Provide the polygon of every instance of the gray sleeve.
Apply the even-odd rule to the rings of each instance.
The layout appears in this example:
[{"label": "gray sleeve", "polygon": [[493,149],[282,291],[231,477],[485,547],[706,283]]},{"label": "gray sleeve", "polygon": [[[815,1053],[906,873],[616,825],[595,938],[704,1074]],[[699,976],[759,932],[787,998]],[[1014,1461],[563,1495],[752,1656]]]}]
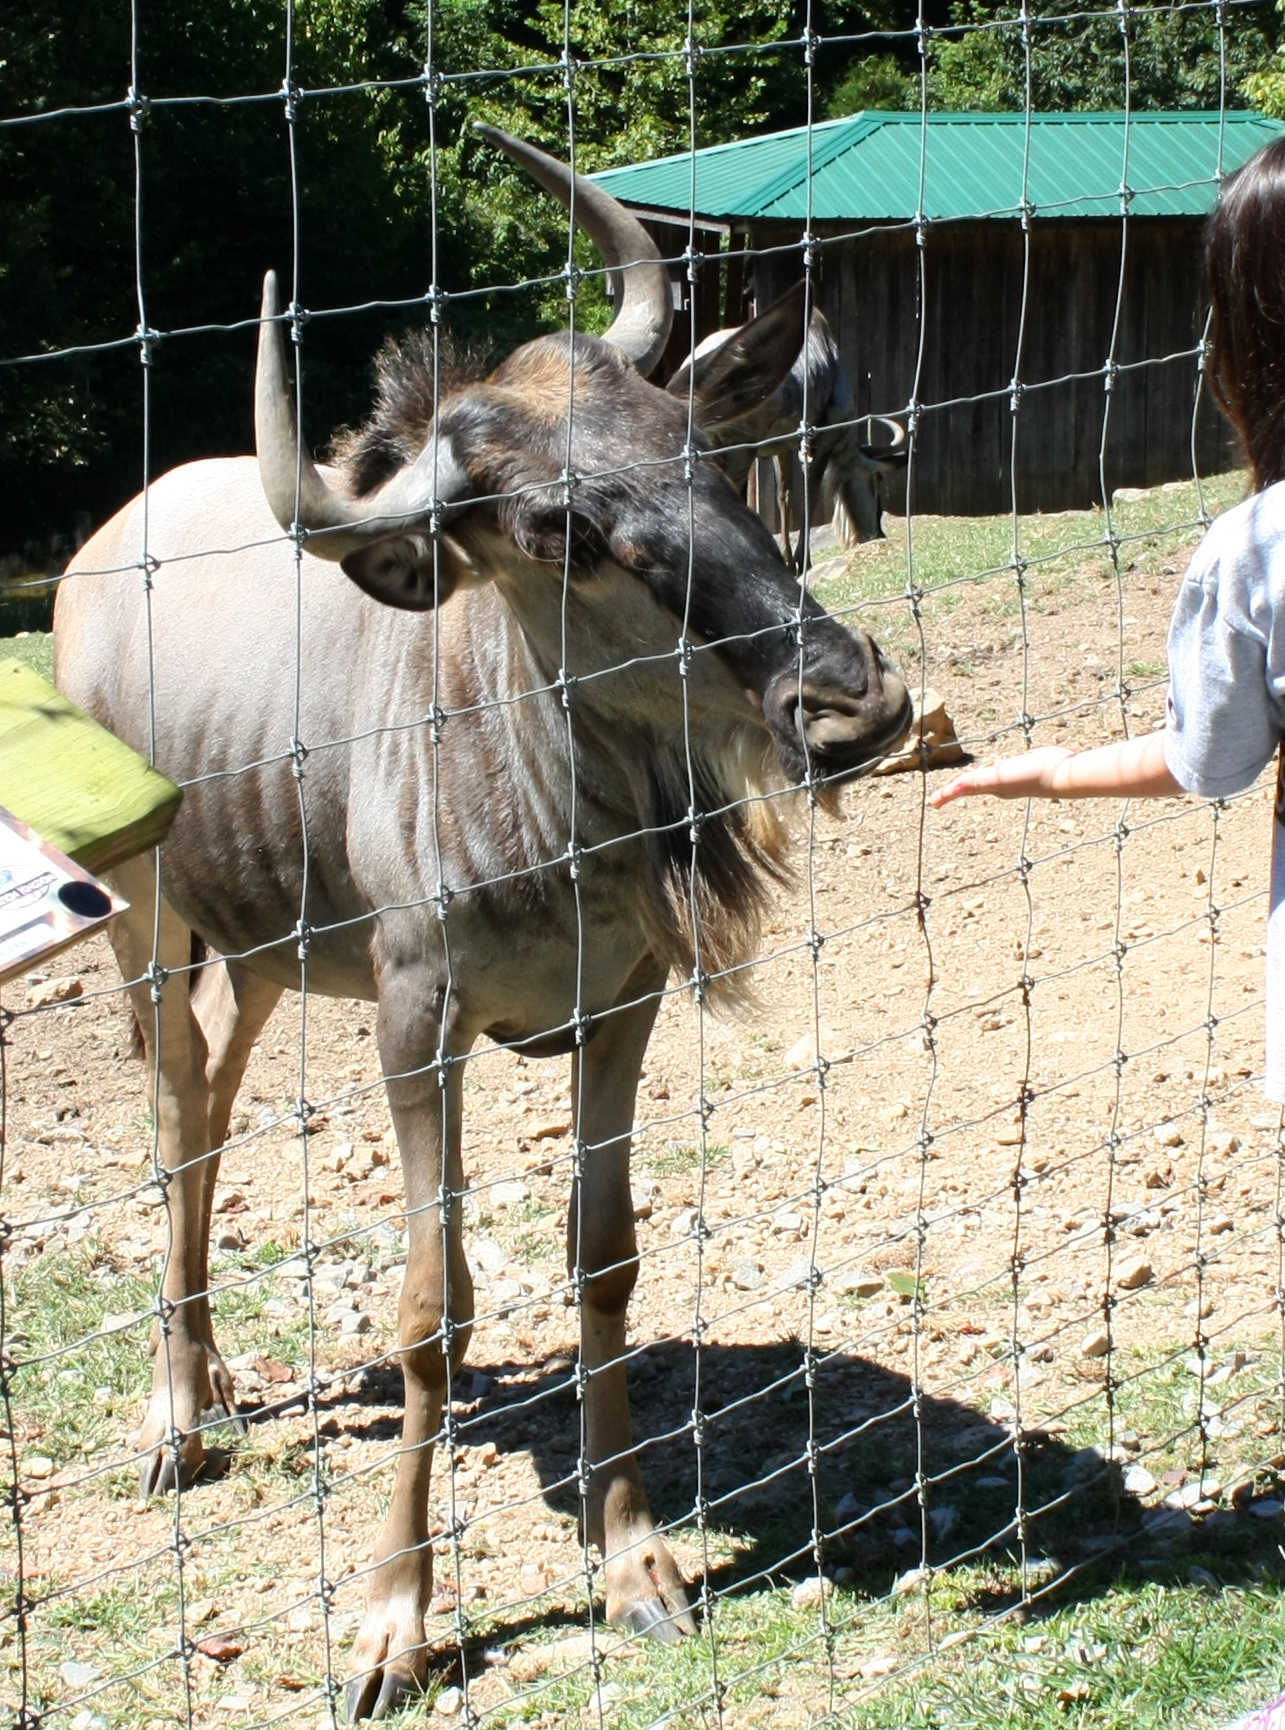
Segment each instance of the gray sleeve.
[{"label": "gray sleeve", "polygon": [[1209,538],[1195,555],[1179,594],[1170,625],[1168,652],[1170,682],[1165,740],[1165,761],[1175,780],[1186,790],[1208,799],[1232,795],[1250,786],[1274,754],[1285,726],[1285,717],[1269,683],[1267,641],[1247,602],[1235,560],[1221,561]]}]

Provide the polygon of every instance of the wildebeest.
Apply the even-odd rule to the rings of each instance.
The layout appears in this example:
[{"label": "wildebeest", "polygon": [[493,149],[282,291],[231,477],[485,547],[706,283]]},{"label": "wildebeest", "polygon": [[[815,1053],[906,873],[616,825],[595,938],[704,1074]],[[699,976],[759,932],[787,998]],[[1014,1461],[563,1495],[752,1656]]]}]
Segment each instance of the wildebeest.
[{"label": "wildebeest", "polygon": [[[141,499],[125,507],[79,553],[57,604],[57,678],[71,697],[189,787],[164,853],[159,913],[152,864],[140,860],[117,873],[132,906],[113,938],[157,1077],[156,1114],[173,1228],[163,1287],[168,1321],[140,1441],[149,1492],[201,1471],[208,1415],[234,1412],[234,1387],[210,1329],[207,1241],[217,1157],[252,1044],[287,986],[376,1002],[378,1048],[404,1173],[410,1239],[398,1327],[405,1388],[403,1441],[347,1687],[351,1715],[382,1714],[425,1680],[424,1616],[430,1600],[429,1474],[449,1373],[463,1361],[473,1310],[459,1199],[463,1060],[480,1035],[539,1055],[571,1053],[577,1158],[567,1242],[580,1293],[587,1459],[586,1534],[602,1553],[609,1619],[669,1639],[694,1627],[679,1571],[655,1528],[632,1449],[624,1357],[625,1313],[638,1266],[627,1164],[637,1076],[666,978],[673,969],[717,994],[751,955],[767,886],[781,864],[781,837],[760,791],[816,776],[850,777],[901,737],[911,717],[906,688],[869,638],[834,621],[789,578],[769,533],[689,435],[690,404],[644,381],[667,339],[672,304],[666,271],[643,228],[607,195],[540,152],[488,129],[489,136],[570,206],[616,280],[616,317],[605,337],[549,335],[523,345],[488,376],[441,390],[413,344],[384,353],[378,407],[329,472],[298,448],[274,278],[266,280],[256,386],[257,457],[198,462],[168,473]],[[770,396],[799,350],[799,297],[783,301],[697,365],[693,394],[700,415],[724,423]],[[192,932],[226,960],[189,973]]]},{"label": "wildebeest", "polygon": [[[806,465],[807,523],[811,529],[832,518],[840,543],[845,546],[882,538],[879,477],[905,466],[908,455],[904,428],[898,421],[876,416],[858,416],[850,375],[824,314],[815,306],[811,310],[806,339],[784,381],[757,409],[720,423],[705,419],[704,431],[716,447],[726,447],[722,462],[732,479],[744,490],[754,461],[771,458],[774,466],[781,547],[787,565],[800,570],[807,562],[807,547],[793,545],[792,524],[795,513],[793,460],[801,445],[800,428],[805,422],[812,427],[810,462]],[[696,364],[734,339],[738,331],[728,328],[703,339],[692,355]],[[685,361],[674,374],[667,388],[680,396],[688,389],[692,361]],[[869,442],[875,426],[888,429],[885,443]]]}]

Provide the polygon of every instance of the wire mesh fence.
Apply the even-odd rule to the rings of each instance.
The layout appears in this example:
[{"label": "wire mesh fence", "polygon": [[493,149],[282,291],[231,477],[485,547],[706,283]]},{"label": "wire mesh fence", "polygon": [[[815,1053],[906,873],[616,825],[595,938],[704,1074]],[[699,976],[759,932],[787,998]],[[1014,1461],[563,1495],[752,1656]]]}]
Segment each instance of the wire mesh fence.
[{"label": "wire mesh fence", "polygon": [[[1235,5],[1163,8],[1210,20],[1224,67],[1206,159],[1162,185],[1131,185],[1130,44],[1160,9],[1124,6],[910,31],[922,58],[913,219],[818,228],[814,63],[838,35],[702,48],[692,13],[680,48],[634,38],[586,59],[568,6],[558,62],[441,72],[428,17],[421,74],[300,88],[288,10],[281,86],[206,97],[148,88],[146,25],[135,18],[131,88],[102,112],[132,132],[138,323],[91,346],[139,357],[139,501],[72,561],[59,617],[68,686],[186,787],[173,841],[119,877],[135,908],[114,962],[103,940],[9,989],[3,1051],[4,1691],[20,1725],[333,1724],[348,1705],[490,1725],[1037,1724],[1080,1709],[1123,1724],[1153,1677],[1164,1710],[1164,1630],[1201,1592],[1274,1638],[1282,1503],[1282,1136],[1260,1096],[1266,784],[1228,802],[927,808],[932,755],[855,777],[826,766],[846,693],[817,695],[836,621],[877,638],[923,715],[946,709],[968,753],[1103,740],[1164,724],[1164,623],[1190,549],[1246,478],[1202,468],[1199,322],[1183,352],[1123,353],[1140,196],[1217,184],[1228,168],[1226,54]],[[288,307],[264,303],[265,367],[288,336],[295,382],[260,400],[259,436],[306,422],[312,333],[370,306],[308,307],[301,138],[330,103],[440,104],[449,89],[562,93],[561,159],[575,166],[578,91],[603,71],[650,61],[683,69],[692,194],[663,267],[694,343],[703,283],[720,313],[780,274],[803,281],[794,347],[814,306],[840,322],[826,259],[900,229],[913,240],[914,361],[901,396],[853,402],[843,425],[903,427],[909,460],[881,539],[839,548],[801,483],[797,582],[712,466],[698,371],[664,404],[586,330],[627,326],[642,263],[577,250],[587,183],[573,182],[562,275],[482,287],[429,274],[419,348],[384,377],[420,415],[343,448],[369,484],[345,495],[294,441],[280,532],[252,464],[158,478],[150,449],[153,379],[178,341],[233,341],[256,325],[153,329],[149,321],[149,119],[169,106],[261,104],[280,113],[291,165]],[[1012,204],[964,212],[1016,236],[1017,338],[1004,372],[963,403],[924,394],[942,347],[982,340],[934,306],[933,100],[935,45],[999,34],[1026,84]],[[1031,266],[1050,212],[1029,196],[1035,84],[1045,46],[1072,25],[1120,65],[1110,345],[1090,374],[1046,376],[1030,358],[1040,328],[1073,318]],[[752,72],[762,55],[794,58],[805,93],[806,209],[798,233],[717,234],[697,193],[706,64]],[[980,518],[916,510],[917,467],[935,415],[995,403],[1007,418],[1007,511]],[[1023,507],[1024,426],[1090,384],[1100,505],[1038,515]],[[1191,468],[1156,487],[1120,487],[1112,419],[1129,376],[1181,372]],[[520,349],[489,381],[461,380],[444,334],[463,303],[562,292],[573,342]],[[820,434],[806,375],[794,441],[805,478]],[[75,135],[72,109],[6,116],[4,126]],[[41,352],[7,357],[6,376],[73,358],[52,329]],[[1245,1677],[1272,1668],[1250,1640]]]}]

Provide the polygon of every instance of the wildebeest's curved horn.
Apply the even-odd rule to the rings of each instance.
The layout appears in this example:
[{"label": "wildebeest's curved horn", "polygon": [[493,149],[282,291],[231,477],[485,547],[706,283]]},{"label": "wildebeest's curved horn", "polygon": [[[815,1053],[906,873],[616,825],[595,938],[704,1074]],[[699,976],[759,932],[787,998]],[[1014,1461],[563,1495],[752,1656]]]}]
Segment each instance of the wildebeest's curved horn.
[{"label": "wildebeest's curved horn", "polygon": [[368,498],[354,501],[333,490],[297,438],[294,402],[287,374],[284,332],[280,323],[280,301],[276,273],[269,270],[264,280],[256,380],[256,442],[261,480],[267,502],[280,526],[288,532],[295,520],[296,488],[299,526],[308,533],[308,552],[336,563],[374,541],[422,523],[436,497],[439,503],[459,500],[468,492],[468,481],[454,457],[448,441],[429,442],[421,456]]},{"label": "wildebeest's curved horn", "polygon": [[324,545],[320,540],[310,549],[336,561],[368,539],[359,533],[332,532],[348,529],[366,513],[330,488],[307,452],[298,446],[294,401],[287,373],[284,330],[280,324],[280,299],[276,273],[269,270],[264,279],[256,377],[255,414],[256,444],[261,480],[267,502],[280,526],[288,531],[295,521],[297,496],[299,524],[312,535],[328,531]]},{"label": "wildebeest's curved horn", "polygon": [[[870,415],[864,418],[868,439],[859,446],[862,454],[872,458],[885,457],[902,454],[906,438],[906,429],[903,424],[888,417]],[[873,436],[876,426],[890,429],[891,436],[886,442],[875,444]]]},{"label": "wildebeest's curved horn", "polygon": [[641,223],[606,191],[530,144],[486,123],[476,122],[476,129],[504,152],[571,211],[573,207],[576,222],[592,240],[608,269],[616,308],[615,317],[606,337],[646,376],[664,351],[674,315],[670,277],[656,246]]}]

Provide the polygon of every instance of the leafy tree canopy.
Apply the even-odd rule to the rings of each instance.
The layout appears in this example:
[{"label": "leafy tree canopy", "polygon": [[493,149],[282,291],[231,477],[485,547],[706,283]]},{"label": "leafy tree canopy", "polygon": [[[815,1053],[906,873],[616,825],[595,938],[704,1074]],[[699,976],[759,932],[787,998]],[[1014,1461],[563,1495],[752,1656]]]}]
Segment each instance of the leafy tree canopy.
[{"label": "leafy tree canopy", "polygon": [[[1089,16],[1030,21],[1029,42],[1016,4],[986,5],[977,0],[954,0],[946,24],[930,35],[927,65],[927,100],[932,109],[971,111],[1021,111],[1029,103],[1036,111],[1136,109],[1171,110],[1264,105],[1257,93],[1279,36],[1279,24],[1266,0],[1229,6],[1224,49],[1214,8],[1158,7],[1127,14],[1124,29],[1113,7]],[[903,21],[908,33],[895,53],[876,50],[854,60],[834,89],[827,109],[833,117],[870,109],[919,110],[924,92],[913,16]]]},{"label": "leafy tree canopy", "polygon": [[[813,64],[813,113],[846,113],[862,107],[919,107],[918,0],[719,0],[694,0],[688,55],[688,0],[577,0],[565,33],[563,0],[433,0],[431,101],[422,73],[431,56],[425,0],[298,0],[294,16],[295,126],[284,125],[285,0],[139,0],[137,67],[132,65],[128,6],[119,0],[28,0],[0,9],[0,118],[114,104],[109,111],[42,119],[0,131],[0,355],[31,355],[121,341],[121,347],[0,369],[0,553],[87,516],[98,521],[135,492],[143,476],[140,323],[165,334],[149,351],[150,474],[195,456],[248,450],[254,331],[222,328],[254,318],[264,268],[290,273],[296,262],[291,184],[298,184],[298,296],[316,315],[306,329],[305,431],[316,444],[366,410],[372,353],[389,329],[425,322],[430,285],[448,290],[447,323],[467,341],[485,335],[502,347],[565,319],[566,226],[558,207],[477,135],[471,122],[484,118],[565,154],[572,116],[577,163],[589,170],[802,123],[810,110],[802,40],[806,23],[824,39]],[[1222,68],[1213,6],[1129,15],[1130,97],[1135,106],[1207,106],[1250,99],[1285,113],[1278,21],[1264,0],[1233,4]],[[1026,54],[1013,0],[925,0],[930,37],[928,97],[934,107],[1022,108],[1026,97]],[[1031,26],[1031,98],[1038,108],[1121,106],[1124,96],[1120,26],[1110,15]],[[581,289],[578,317],[591,329],[608,315],[596,278]],[[133,84],[153,102],[130,115],[121,104]],[[505,285],[545,277],[544,286],[515,292]]]}]

